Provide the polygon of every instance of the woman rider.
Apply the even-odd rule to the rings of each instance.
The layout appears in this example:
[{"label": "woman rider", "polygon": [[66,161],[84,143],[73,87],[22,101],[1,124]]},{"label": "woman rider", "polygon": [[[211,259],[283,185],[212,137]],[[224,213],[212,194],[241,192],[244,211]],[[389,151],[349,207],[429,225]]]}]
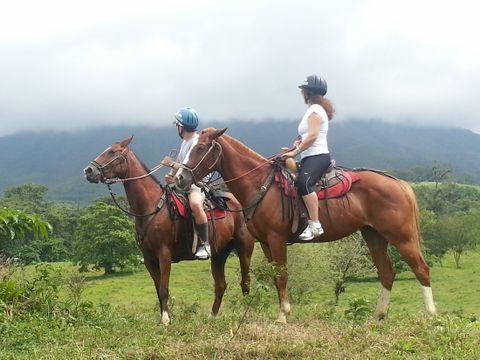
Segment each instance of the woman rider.
[{"label": "woman rider", "polygon": [[318,199],[315,190],[315,185],[329,166],[331,162],[327,139],[329,121],[334,117],[335,110],[330,100],[324,97],[327,92],[327,83],[323,77],[316,75],[309,75],[299,87],[305,103],[308,107],[298,127],[298,137],[294,144],[295,149],[282,155],[285,157],[294,157],[300,153],[301,159],[301,163],[297,181],[298,191],[304,201],[309,216],[308,225],[304,232],[300,234],[299,238],[306,241],[322,235],[324,231],[319,221],[318,210]]}]

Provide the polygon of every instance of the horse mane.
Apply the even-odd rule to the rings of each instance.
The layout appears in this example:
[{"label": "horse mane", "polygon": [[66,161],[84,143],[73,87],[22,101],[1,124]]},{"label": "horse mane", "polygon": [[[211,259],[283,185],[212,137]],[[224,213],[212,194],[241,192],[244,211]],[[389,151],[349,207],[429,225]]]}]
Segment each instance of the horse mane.
[{"label": "horse mane", "polygon": [[[140,163],[146,172],[149,173],[151,171],[142,160],[138,159]],[[151,176],[155,182],[159,185],[161,186],[161,185],[160,181],[156,178],[154,174],[150,174],[150,178]]]},{"label": "horse mane", "polygon": [[266,158],[256,152],[238,140],[226,134],[223,134],[222,137],[225,137],[229,142],[233,143],[239,147],[241,149],[243,149],[242,153],[253,156],[255,158],[259,161],[266,161]]}]

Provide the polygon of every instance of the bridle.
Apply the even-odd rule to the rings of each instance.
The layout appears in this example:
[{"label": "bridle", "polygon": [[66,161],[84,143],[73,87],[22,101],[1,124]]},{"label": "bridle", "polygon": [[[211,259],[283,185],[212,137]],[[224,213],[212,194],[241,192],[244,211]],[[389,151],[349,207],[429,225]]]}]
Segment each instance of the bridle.
[{"label": "bridle", "polygon": [[[208,168],[209,172],[206,173],[208,174],[212,169],[219,161],[223,151],[223,149],[220,143],[214,140],[213,140],[209,148],[196,165],[192,168],[186,165],[182,164],[181,168],[187,171],[191,174],[194,184],[203,186],[204,184],[200,181],[196,179],[195,172],[198,168],[215,146],[218,146],[220,150],[216,159]],[[284,153],[293,150],[285,148],[281,152],[269,157],[263,162],[241,175],[236,177],[216,184],[217,186],[222,185],[233,182],[240,179],[262,167],[267,164],[272,164],[274,159],[278,158],[280,156]]]},{"label": "bridle", "polygon": [[221,144],[214,140],[213,140],[209,148],[206,152],[193,168],[190,167],[184,164],[181,164],[181,168],[190,173],[193,179],[194,184],[198,186],[198,185],[202,185],[200,181],[196,179],[195,173],[194,173],[206,158],[209,154],[216,147],[218,147],[219,151],[217,156],[215,160],[207,169],[208,170],[207,174],[211,172],[212,169],[218,162],[219,161],[223,151]]},{"label": "bridle", "polygon": [[107,178],[104,173],[105,169],[107,169],[111,167],[115,161],[119,159],[123,159],[126,165],[127,164],[128,166],[128,160],[126,155],[127,155],[130,150],[127,146],[121,152],[105,164],[101,164],[94,160],[89,163],[96,168],[100,173],[104,183],[108,185],[113,183],[118,182],[118,178]]},{"label": "bridle", "polygon": [[[195,185],[208,186],[208,184],[199,184],[194,173],[201,164],[206,158],[209,153],[217,146],[220,150],[217,157],[213,163],[208,167],[209,173],[218,162],[222,154],[223,149],[220,143],[212,139],[212,143],[207,151],[193,168],[183,165],[180,167],[190,173]],[[255,209],[263,198],[271,183],[274,173],[273,168],[271,174],[267,178],[264,184],[260,188],[256,198],[255,198],[251,204],[244,208],[238,210],[228,209],[230,208],[217,205],[221,209],[231,212],[243,212],[244,214],[247,212],[255,211]],[[226,180],[220,183],[216,183],[216,186],[229,183],[240,179],[257,170],[267,164],[273,164],[278,157],[282,154],[293,149],[284,149],[279,153],[268,158],[257,166],[251,169],[245,173],[232,179]]]},{"label": "bridle", "polygon": [[146,174],[140,176],[128,178],[107,178],[104,173],[105,169],[107,169],[112,166],[115,161],[122,158],[128,167],[128,160],[127,155],[130,151],[129,147],[125,147],[122,152],[117,155],[105,164],[101,164],[94,160],[89,163],[96,168],[100,173],[103,181],[107,187],[109,191],[113,201],[120,210],[127,214],[131,216],[138,217],[147,217],[155,214],[161,210],[165,201],[162,202],[162,206],[157,206],[154,211],[146,214],[137,214],[125,209],[119,204],[111,187],[111,185],[120,182],[125,182],[129,181],[138,180],[149,176],[160,169],[164,165],[159,164]]}]

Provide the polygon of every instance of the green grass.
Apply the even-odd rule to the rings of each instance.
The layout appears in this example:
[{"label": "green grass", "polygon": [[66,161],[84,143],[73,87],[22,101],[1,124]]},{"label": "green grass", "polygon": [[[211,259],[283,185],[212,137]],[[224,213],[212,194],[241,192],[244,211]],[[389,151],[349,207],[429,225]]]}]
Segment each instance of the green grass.
[{"label": "green grass", "polygon": [[[456,269],[452,256],[447,255],[442,266],[435,264],[431,269],[432,288],[439,311],[444,312],[462,311],[468,314],[472,313],[480,316],[480,253],[470,251],[462,259],[462,268]],[[88,286],[84,296],[95,303],[108,303],[129,308],[151,311],[156,306],[157,301],[153,283],[147,271],[143,269],[137,272],[106,277],[99,272],[87,274]],[[176,301],[198,302],[207,313],[213,300],[213,281],[210,274],[209,262],[192,261],[173,264],[170,283],[170,295]],[[321,266],[309,268],[302,267],[302,254],[310,254],[323,245],[298,245],[289,247],[289,257],[294,268],[289,278],[289,284],[294,292],[297,282],[305,282],[304,278],[308,278],[308,304],[293,304],[292,315],[302,312],[302,307],[320,306],[333,298],[332,288],[322,270]],[[409,269],[397,275],[392,292],[390,311],[391,316],[407,311],[413,314],[423,311],[423,300],[419,283]],[[340,308],[345,308],[352,298],[361,297],[375,302],[380,288],[379,280],[373,274],[372,277],[357,280],[347,284],[346,292],[340,298]],[[228,287],[225,298],[240,295],[238,261],[237,257],[230,257],[227,262],[226,272]],[[276,291],[272,289],[269,294],[272,299],[272,309],[276,311],[277,307]],[[263,259],[262,253],[255,249],[253,266]]]},{"label": "green grass", "polygon": [[[239,290],[238,258],[232,256],[227,263],[227,279],[229,285],[219,319],[209,319],[208,315],[213,298],[213,286],[208,262],[185,262],[173,265],[170,287],[172,323],[168,328],[161,325],[153,283],[144,269],[129,273],[106,276],[99,272],[87,272],[87,285],[82,299],[92,303],[79,313],[59,312],[50,317],[40,312],[0,318],[0,359],[286,359],[473,359],[480,358],[480,292],[479,273],[480,253],[466,253],[462,260],[462,268],[456,270],[452,257],[447,257],[442,266],[436,265],[431,269],[433,292],[441,315],[430,321],[423,316],[423,302],[419,285],[410,271],[399,274],[393,288],[389,318],[385,321],[375,321],[369,316],[353,320],[344,314],[345,309],[352,309],[352,299],[358,298],[368,300],[373,309],[380,285],[374,276],[348,283],[337,307],[332,306],[333,292],[320,263],[307,261],[320,252],[322,245],[289,246],[292,311],[288,326],[273,323],[278,310],[275,290],[252,284],[252,293],[261,293],[260,297],[250,297],[253,307],[248,307]],[[259,268],[263,256],[256,248],[253,268]],[[73,267],[67,264],[55,264],[64,274],[73,271]]]}]

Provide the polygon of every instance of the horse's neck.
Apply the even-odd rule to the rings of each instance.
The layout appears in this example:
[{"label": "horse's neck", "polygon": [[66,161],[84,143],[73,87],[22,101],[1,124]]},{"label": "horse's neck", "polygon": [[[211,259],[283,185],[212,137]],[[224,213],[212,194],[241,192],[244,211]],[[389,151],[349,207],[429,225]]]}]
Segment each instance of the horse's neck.
[{"label": "horse's neck", "polygon": [[230,190],[244,207],[248,205],[256,195],[270,173],[271,168],[266,159],[257,154],[252,150],[246,147],[242,148],[234,142],[226,140],[224,142],[220,173],[227,184]]},{"label": "horse's neck", "polygon": [[[162,189],[156,181],[150,176],[146,176],[143,178],[136,180],[127,181],[123,183],[125,191],[131,210],[135,213],[143,214],[144,213],[151,212],[157,204],[163,193]],[[131,151],[128,160],[128,165],[127,178],[141,177],[147,174],[147,171],[136,156]]]}]

